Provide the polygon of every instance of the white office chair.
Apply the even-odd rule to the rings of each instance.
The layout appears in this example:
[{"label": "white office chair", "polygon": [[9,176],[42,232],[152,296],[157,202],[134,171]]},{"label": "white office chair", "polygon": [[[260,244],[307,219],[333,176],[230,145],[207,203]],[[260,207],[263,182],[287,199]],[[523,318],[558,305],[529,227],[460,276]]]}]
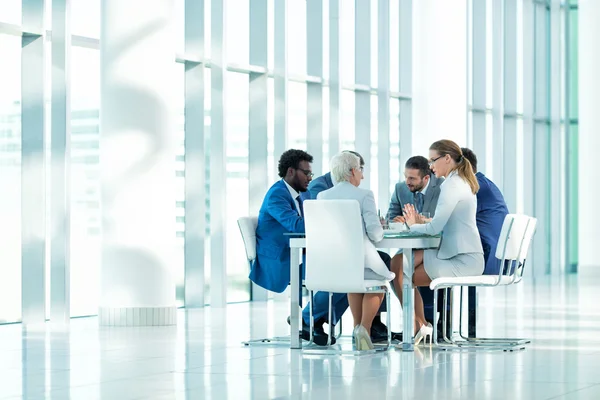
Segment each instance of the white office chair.
[{"label": "white office chair", "polygon": [[[247,217],[242,217],[237,220],[242,237],[249,266],[251,268],[253,262],[256,258],[256,230],[258,222],[258,218],[255,216],[251,216]],[[273,346],[284,345],[289,347],[290,343],[290,336],[284,336],[282,337],[266,338],[250,340],[242,343],[246,346],[257,345],[269,345]]]},{"label": "white office chair", "polygon": [[[237,222],[241,233],[249,266],[251,268],[253,263],[256,258],[256,230],[258,222],[258,218],[255,216],[251,216],[247,217],[240,217]],[[281,345],[290,346],[290,336],[283,336],[281,337],[267,338],[251,340],[242,343],[247,346],[254,345]],[[341,322],[340,320],[339,328],[339,332],[335,339],[340,337],[342,332]],[[312,344],[312,337],[308,344],[308,345]]]},{"label": "white office chair", "polygon": [[515,284],[521,281],[530,244],[534,235],[537,223],[537,219],[524,215],[510,214],[505,217],[497,247],[495,256],[500,264],[500,270],[498,275],[487,275],[460,277],[437,278],[431,282],[430,287],[434,292],[434,327],[437,326],[437,311],[438,289],[446,290],[455,287],[461,287],[459,327],[460,339],[448,338],[446,334],[446,314],[447,304],[442,304],[442,328],[443,338],[446,343],[440,344],[437,337],[437,329],[434,328],[434,343],[439,347],[445,349],[478,348],[510,350],[523,349],[525,344],[530,343],[529,339],[497,338],[467,338],[462,331],[462,289],[466,286],[480,286],[484,287],[505,286]]},{"label": "white office chair", "polygon": [[[313,292],[320,291],[329,292],[328,320],[332,321],[332,293],[385,293],[387,305],[387,314],[388,337],[387,347],[376,346],[374,351],[387,350],[391,345],[390,314],[390,298],[386,280],[365,280],[365,248],[363,232],[363,222],[358,202],[354,200],[305,200],[304,205],[304,210],[306,234],[306,258],[305,285],[312,299]],[[364,354],[369,352],[362,352],[335,351],[334,354]],[[313,331],[312,301],[310,311],[310,331]],[[329,354],[330,351],[314,351],[309,351]],[[329,339],[334,332],[329,332]]]}]

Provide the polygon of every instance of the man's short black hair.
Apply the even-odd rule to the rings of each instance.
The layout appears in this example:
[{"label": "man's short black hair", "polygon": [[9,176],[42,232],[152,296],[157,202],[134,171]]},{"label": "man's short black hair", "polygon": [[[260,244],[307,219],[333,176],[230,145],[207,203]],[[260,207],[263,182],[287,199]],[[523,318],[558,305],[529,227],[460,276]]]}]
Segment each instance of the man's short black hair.
[{"label": "man's short black hair", "polygon": [[428,161],[425,157],[421,156],[413,156],[406,161],[405,168],[410,169],[415,169],[419,170],[419,174],[421,178],[431,174],[431,172]]},{"label": "man's short black hair", "polygon": [[281,156],[279,160],[278,167],[279,175],[281,178],[285,177],[289,168],[298,169],[300,162],[305,161],[312,163],[313,161],[313,156],[302,150],[291,149],[284,152]]},{"label": "man's short black hair", "polygon": [[471,149],[467,148],[461,148],[462,154],[466,159],[470,161],[471,164],[474,171],[475,172],[477,172],[477,158],[475,154]]},{"label": "man's short black hair", "polygon": [[361,167],[365,165],[365,162],[363,157],[357,152],[349,150],[345,150],[342,152],[347,152],[356,155],[358,157],[359,157]]}]

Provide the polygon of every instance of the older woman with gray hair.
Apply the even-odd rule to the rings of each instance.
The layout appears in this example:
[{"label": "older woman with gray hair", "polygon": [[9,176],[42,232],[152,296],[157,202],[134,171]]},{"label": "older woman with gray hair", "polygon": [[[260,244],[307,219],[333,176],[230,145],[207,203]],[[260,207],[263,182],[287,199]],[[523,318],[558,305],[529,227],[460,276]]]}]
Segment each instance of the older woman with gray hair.
[{"label": "older woman with gray hair", "polygon": [[[373,192],[369,190],[358,187],[364,176],[359,157],[349,152],[342,152],[333,157],[330,163],[330,168],[333,179],[338,183],[332,188],[319,193],[317,198],[330,200],[355,199],[359,204],[363,221],[363,229],[365,248],[365,279],[392,280],[396,276],[389,271],[377,252],[374,244],[382,240],[384,234],[378,214]],[[352,293],[347,295],[353,317],[355,329],[353,335],[358,350],[374,349],[370,337],[370,333],[373,320],[377,313],[383,299],[383,294],[377,293]]]}]

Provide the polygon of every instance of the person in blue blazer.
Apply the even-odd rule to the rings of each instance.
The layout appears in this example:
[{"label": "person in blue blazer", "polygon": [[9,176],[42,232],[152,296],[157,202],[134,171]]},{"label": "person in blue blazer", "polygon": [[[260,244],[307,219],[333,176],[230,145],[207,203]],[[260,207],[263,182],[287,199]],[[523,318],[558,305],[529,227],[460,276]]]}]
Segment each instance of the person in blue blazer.
[{"label": "person in blue blazer", "polygon": [[[484,253],[485,266],[483,275],[495,275],[499,274],[500,263],[495,257],[497,245],[504,220],[509,211],[503,196],[498,187],[488,178],[482,173],[477,170],[477,158],[474,152],[467,148],[462,148],[463,156],[470,161],[477,178],[480,188],[477,194],[477,204],[476,221]],[[469,287],[469,337],[476,337],[476,287]]]},{"label": "person in blue blazer", "polygon": [[506,216],[509,212],[504,198],[499,188],[481,172],[477,171],[477,158],[474,152],[467,148],[462,148],[463,156],[470,161],[477,178],[480,188],[476,195],[477,199],[477,205],[476,220],[484,252],[485,266],[484,275],[497,275],[500,271],[500,264],[495,256],[497,244],[499,239],[503,223]]},{"label": "person in blue blazer", "polygon": [[[282,179],[275,183],[266,194],[259,212],[256,233],[256,250],[257,256],[251,267],[249,278],[258,285],[270,291],[281,293],[286,289],[290,282],[290,256],[289,237],[283,233],[305,233],[305,227],[303,217],[303,201],[310,198],[308,188],[313,176],[311,165],[314,157],[302,150],[291,149],[283,153],[279,160],[278,169],[279,175]],[[323,329],[322,324],[326,322],[327,310],[327,305],[323,314],[315,314],[314,342],[319,345],[326,345],[328,338]],[[321,303],[328,304],[328,292],[317,292],[313,298],[314,304]],[[310,335],[308,318],[303,318],[301,338],[308,340]],[[293,288],[290,290],[301,290],[301,288]],[[304,278],[304,268],[301,274]],[[339,319],[341,315],[333,317]],[[334,337],[331,343],[335,343]],[[335,318],[333,325],[337,322]]]},{"label": "person in blue blazer", "polygon": [[[318,194],[323,191],[332,188],[334,185],[334,183],[330,172],[327,173],[312,180],[309,185],[308,190],[310,193],[311,199],[316,199]],[[364,165],[364,160],[360,157],[359,157],[362,161],[362,165]]]}]

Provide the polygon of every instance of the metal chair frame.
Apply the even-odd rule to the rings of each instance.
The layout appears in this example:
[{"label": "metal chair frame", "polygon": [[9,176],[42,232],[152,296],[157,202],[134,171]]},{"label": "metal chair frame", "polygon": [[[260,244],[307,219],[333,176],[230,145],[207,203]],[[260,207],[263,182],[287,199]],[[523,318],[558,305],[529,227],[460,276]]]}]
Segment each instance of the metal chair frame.
[{"label": "metal chair frame", "polygon": [[[521,263],[520,257],[528,230],[533,219],[529,216],[521,241],[517,260],[506,260],[506,248],[508,241],[505,241],[504,245],[502,258],[500,261],[502,266],[495,282],[488,284],[459,283],[443,284],[435,287],[434,292],[434,310],[437,310],[438,294],[438,290],[445,290],[442,311],[442,338],[445,343],[438,343],[437,324],[437,312],[434,311],[434,325],[433,340],[435,345],[439,348],[445,350],[470,350],[474,349],[495,350],[512,351],[524,349],[526,344],[531,343],[531,339],[515,338],[470,338],[463,333],[463,288],[469,286],[488,287],[512,285],[521,282],[526,259],[524,257]],[[447,317],[448,290],[454,287],[460,287],[460,300],[459,323],[458,337],[454,337],[454,328],[449,338],[446,331]],[[512,268],[515,268],[510,280],[502,282],[505,270],[508,270],[509,275]],[[511,220],[507,235],[512,231],[514,220]],[[535,232],[534,230],[530,238],[531,241]],[[507,269],[506,266],[506,261],[510,261]]]}]

